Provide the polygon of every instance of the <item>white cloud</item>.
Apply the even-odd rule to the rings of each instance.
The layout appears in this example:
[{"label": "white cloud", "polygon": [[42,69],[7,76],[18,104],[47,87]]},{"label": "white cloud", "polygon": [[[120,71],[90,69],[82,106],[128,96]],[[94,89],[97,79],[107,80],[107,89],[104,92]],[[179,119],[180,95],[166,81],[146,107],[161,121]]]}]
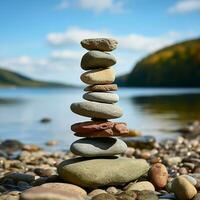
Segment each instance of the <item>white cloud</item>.
[{"label": "white cloud", "polygon": [[168,9],[168,12],[171,13],[183,13],[195,11],[200,10],[200,0],[179,0],[179,1]]},{"label": "white cloud", "polygon": [[85,38],[106,37],[111,37],[117,39],[119,43],[119,48],[130,51],[139,51],[148,52],[156,50],[162,47],[170,44],[174,42],[179,36],[180,35],[176,32],[170,32],[164,35],[159,36],[155,37],[146,36],[138,34],[133,33],[125,35],[114,35],[103,30],[97,31],[90,30],[88,29],[83,29],[74,27],[68,29],[64,32],[53,33],[49,33],[47,36],[47,41],[52,45],[57,47],[62,46],[79,45],[81,40]]},{"label": "white cloud", "polygon": [[64,50],[60,51],[53,51],[51,54],[51,58],[56,59],[72,59],[72,60],[76,59],[80,59],[83,54],[83,52],[68,50]]},{"label": "white cloud", "polygon": [[77,8],[79,9],[86,10],[96,13],[100,13],[106,11],[108,11],[114,13],[118,13],[123,11],[124,9],[123,1],[121,0],[84,0],[76,0],[69,2],[66,0],[61,0],[61,2],[57,5],[55,6],[56,10],[64,10],[70,7]]},{"label": "white cloud", "polygon": [[47,35],[47,40],[49,43],[50,44],[56,46],[70,45],[73,44],[79,44],[81,40],[85,38],[96,37],[107,37],[111,36],[106,33],[99,32],[91,30],[83,29],[75,27],[72,27],[70,28],[64,32],[60,32],[50,33]]},{"label": "white cloud", "polygon": [[98,13],[100,13],[104,11],[119,12],[121,12],[123,9],[123,5],[122,1],[110,0],[98,0],[100,1],[92,0],[79,0],[77,3],[78,7],[82,8],[83,9],[92,11]]},{"label": "white cloud", "polygon": [[69,2],[66,0],[62,0],[59,2],[60,3],[56,5],[55,8],[57,10],[64,10],[70,6]]},{"label": "white cloud", "polygon": [[22,56],[10,58],[7,58],[1,59],[1,65],[6,66],[14,67],[14,66],[19,68],[22,67],[26,66],[27,68],[31,69],[33,65],[34,66],[44,66],[48,64],[48,61],[47,60],[42,58],[40,59],[34,59],[29,56],[25,55],[22,55]]}]

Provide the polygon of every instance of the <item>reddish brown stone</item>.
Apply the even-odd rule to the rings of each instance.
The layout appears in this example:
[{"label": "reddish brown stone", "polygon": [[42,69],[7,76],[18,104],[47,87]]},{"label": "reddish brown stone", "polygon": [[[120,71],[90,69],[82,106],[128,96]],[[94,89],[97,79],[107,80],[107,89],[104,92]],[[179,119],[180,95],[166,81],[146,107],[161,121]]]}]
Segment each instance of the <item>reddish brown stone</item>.
[{"label": "reddish brown stone", "polygon": [[165,166],[166,165],[164,165],[160,163],[155,163],[157,164],[152,165],[151,169],[150,169],[148,174],[150,182],[156,187],[154,188],[160,189],[164,188],[167,183],[168,177],[168,172]]},{"label": "reddish brown stone", "polygon": [[123,136],[121,137],[125,136],[127,136],[125,137],[130,136],[129,133],[129,131],[126,124],[124,123],[114,123],[114,126],[111,128],[97,131],[93,131],[89,132],[90,131],[82,132],[76,132],[75,135],[81,137],[106,137],[119,136]]},{"label": "reddish brown stone", "polygon": [[84,133],[89,132],[89,133],[97,131],[106,130],[112,128],[113,128],[114,124],[114,122],[106,121],[88,121],[84,122],[76,123],[71,126],[71,130],[75,132],[82,133]]}]

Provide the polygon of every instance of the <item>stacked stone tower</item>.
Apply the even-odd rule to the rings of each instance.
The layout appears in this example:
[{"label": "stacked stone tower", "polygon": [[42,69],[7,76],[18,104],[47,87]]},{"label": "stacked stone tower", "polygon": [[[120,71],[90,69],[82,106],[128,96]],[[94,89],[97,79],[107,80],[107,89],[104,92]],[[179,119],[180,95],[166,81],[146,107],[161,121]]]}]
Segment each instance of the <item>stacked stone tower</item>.
[{"label": "stacked stone tower", "polygon": [[[117,90],[117,85],[113,84],[115,77],[115,73],[113,66],[116,62],[115,57],[109,53],[117,47],[117,41],[113,39],[100,38],[98,39],[86,39],[80,42],[82,46],[89,51],[82,57],[81,64],[81,68],[86,71],[86,72],[81,75],[81,79],[84,83],[89,85],[84,89],[86,92],[83,96],[84,101],[71,104],[71,110],[75,113],[79,115],[92,118],[88,121],[73,124],[70,128],[74,131],[76,136],[84,138],[78,140],[73,143],[70,148],[72,152],[81,157],[62,162],[58,168],[58,172],[61,178],[68,182],[76,184],[80,186],[96,188],[97,187],[107,185],[116,185],[125,183],[133,180],[137,178],[142,174],[147,171],[148,167],[144,160],[135,160],[127,158],[120,158],[116,156],[125,152],[127,148],[127,146],[121,139],[113,138],[117,136],[129,136],[129,131],[125,123],[108,121],[110,120],[121,117],[123,113],[122,109],[116,105],[119,99],[118,95],[112,92]],[[134,168],[138,173],[131,173]]]}]

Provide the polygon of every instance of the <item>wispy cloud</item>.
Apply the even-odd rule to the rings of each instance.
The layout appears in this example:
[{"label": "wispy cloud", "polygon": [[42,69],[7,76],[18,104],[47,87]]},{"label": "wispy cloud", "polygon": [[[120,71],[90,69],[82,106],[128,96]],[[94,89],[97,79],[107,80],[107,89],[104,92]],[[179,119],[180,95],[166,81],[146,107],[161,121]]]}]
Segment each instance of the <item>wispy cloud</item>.
[{"label": "wispy cloud", "polygon": [[179,37],[178,33],[174,32],[170,32],[166,34],[155,37],[145,36],[140,34],[130,33],[132,34],[122,35],[114,35],[108,32],[103,30],[95,31],[88,29],[83,29],[76,27],[71,27],[73,28],[68,28],[65,32],[49,33],[47,36],[47,40],[49,44],[54,46],[56,47],[65,46],[67,47],[71,45],[75,45],[79,44],[81,40],[85,38],[106,37],[111,37],[117,39],[119,42],[119,48],[130,51],[139,51],[148,52],[156,50],[164,46],[172,43]]},{"label": "wispy cloud", "polygon": [[67,31],[61,32],[57,32],[49,33],[47,36],[47,40],[49,43],[50,44],[54,46],[64,46],[71,45],[75,44],[75,45],[80,43],[81,40],[85,38],[100,37],[110,37],[112,36],[104,31],[105,30],[99,31],[95,31],[87,29],[83,29],[76,27],[71,27],[66,30]]},{"label": "wispy cloud", "polygon": [[82,57],[83,53],[84,52],[79,51],[75,51],[74,49],[74,51],[66,49],[64,50],[57,51],[59,50],[57,50],[52,52],[51,54],[51,58],[54,59],[61,59],[66,60],[64,59],[68,60],[70,59],[73,60],[80,59]]},{"label": "wispy cloud", "polygon": [[61,11],[59,10],[64,10],[68,8],[70,4],[69,4],[68,0],[61,0],[55,7],[56,10]]},{"label": "wispy cloud", "polygon": [[114,13],[119,13],[123,11],[124,9],[124,1],[120,0],[98,0],[100,1],[92,0],[76,0],[72,1],[66,0],[61,0],[58,5],[55,6],[55,9],[58,10],[64,10],[70,7],[76,8],[84,10],[87,10],[96,13],[100,13],[106,11],[108,11]]},{"label": "wispy cloud", "polygon": [[172,5],[168,10],[168,12],[172,14],[177,13],[184,13],[200,10],[200,0],[179,0],[176,4]]}]

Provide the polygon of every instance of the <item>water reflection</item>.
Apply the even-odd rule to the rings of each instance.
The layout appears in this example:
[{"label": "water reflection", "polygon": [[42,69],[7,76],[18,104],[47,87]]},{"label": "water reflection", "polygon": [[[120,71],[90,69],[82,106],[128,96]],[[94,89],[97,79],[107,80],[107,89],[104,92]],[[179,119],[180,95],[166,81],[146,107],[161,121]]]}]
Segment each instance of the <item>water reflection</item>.
[{"label": "water reflection", "polygon": [[174,120],[177,120],[178,123],[184,124],[190,121],[195,120],[200,120],[200,94],[184,94],[180,95],[167,95],[149,96],[143,97],[145,96],[137,97],[132,97],[132,103],[140,109],[143,113],[154,116],[160,116]]}]

